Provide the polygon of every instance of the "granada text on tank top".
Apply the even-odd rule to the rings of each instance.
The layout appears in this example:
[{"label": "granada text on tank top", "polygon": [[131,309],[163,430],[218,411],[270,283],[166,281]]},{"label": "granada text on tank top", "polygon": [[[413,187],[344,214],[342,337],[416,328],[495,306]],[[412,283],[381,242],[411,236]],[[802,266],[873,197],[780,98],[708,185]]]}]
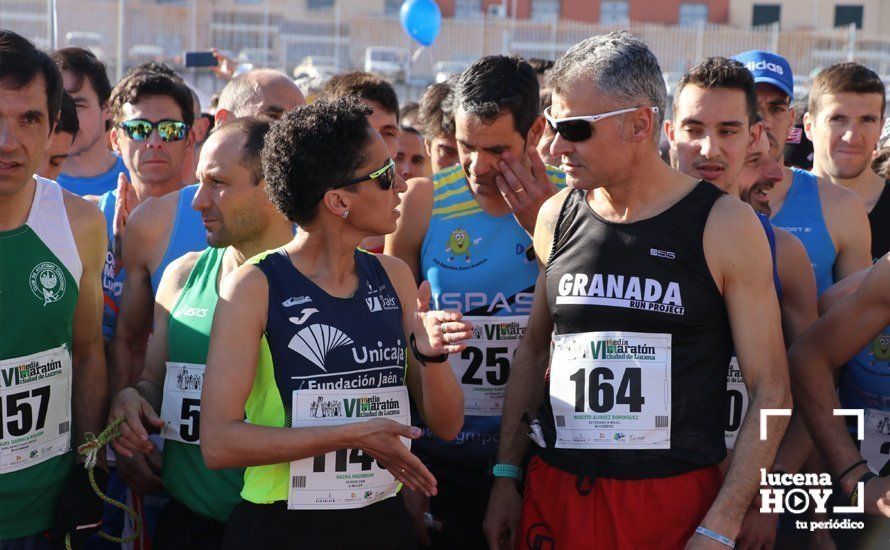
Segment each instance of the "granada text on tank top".
[{"label": "granada text on tank top", "polygon": [[604,220],[590,208],[583,189],[568,194],[558,219],[552,252],[546,268],[548,305],[555,323],[554,348],[547,387],[548,395],[540,415],[548,448],[537,449],[547,463],[582,476],[629,478],[667,477],[716,464],[725,456],[723,402],[732,342],[725,304],[709,270],[702,245],[704,229],[713,204],[725,193],[703,180],[685,196],[662,213],[634,223],[615,223]]}]

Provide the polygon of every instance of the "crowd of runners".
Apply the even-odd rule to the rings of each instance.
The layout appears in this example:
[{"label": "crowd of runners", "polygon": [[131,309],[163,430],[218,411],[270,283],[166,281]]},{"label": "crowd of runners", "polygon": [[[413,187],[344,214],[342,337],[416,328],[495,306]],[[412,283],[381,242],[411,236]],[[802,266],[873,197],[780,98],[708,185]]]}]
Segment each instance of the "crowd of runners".
[{"label": "crowd of runners", "polygon": [[[102,63],[85,48],[45,52],[12,31],[0,31],[0,550],[72,548],[239,549],[251,548],[642,549],[890,548],[890,192],[884,124],[886,89],[876,72],[852,61],[827,67],[816,76],[805,102],[795,101],[793,67],[778,53],[752,50],[703,59],[682,76],[669,98],[660,64],[645,43],[624,31],[590,37],[551,62],[496,55],[480,58],[459,76],[429,88],[419,103],[402,105],[387,80],[364,72],[339,73],[310,94],[277,70],[255,70],[231,76],[209,110],[176,72],[158,62],[136,66],[113,86]],[[90,470],[77,446],[117,420],[119,434]],[[100,499],[89,478],[91,470],[100,489],[135,511],[138,521]]]}]

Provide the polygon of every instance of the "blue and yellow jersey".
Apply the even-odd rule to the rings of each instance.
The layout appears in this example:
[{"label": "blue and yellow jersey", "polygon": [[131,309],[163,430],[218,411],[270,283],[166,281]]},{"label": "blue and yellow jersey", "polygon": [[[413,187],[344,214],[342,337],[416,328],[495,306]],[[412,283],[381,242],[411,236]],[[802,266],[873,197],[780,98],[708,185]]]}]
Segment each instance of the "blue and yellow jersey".
[{"label": "blue and yellow jersey", "polygon": [[[456,164],[433,175],[434,193],[432,214],[422,247],[420,260],[422,277],[430,282],[432,293],[431,308],[460,311],[468,317],[494,317],[527,318],[530,311],[538,269],[531,239],[512,214],[499,217],[489,215],[481,208],[470,190],[462,167]],[[426,460],[437,476],[475,485],[487,482],[486,470],[495,457],[500,421],[500,415],[474,416],[465,408],[465,424],[456,441],[443,442],[426,429],[422,438],[414,443],[417,454]],[[476,371],[458,377],[458,383],[464,383],[470,379],[506,380],[505,372],[484,372],[487,366],[470,367]],[[565,175],[554,168],[548,168],[549,179],[559,187],[565,187]],[[510,326],[493,325],[499,331],[510,331]],[[452,355],[452,364],[459,363],[461,358]],[[466,356],[467,364],[473,364],[473,358]],[[479,356],[483,358],[488,351],[482,350]]]}]

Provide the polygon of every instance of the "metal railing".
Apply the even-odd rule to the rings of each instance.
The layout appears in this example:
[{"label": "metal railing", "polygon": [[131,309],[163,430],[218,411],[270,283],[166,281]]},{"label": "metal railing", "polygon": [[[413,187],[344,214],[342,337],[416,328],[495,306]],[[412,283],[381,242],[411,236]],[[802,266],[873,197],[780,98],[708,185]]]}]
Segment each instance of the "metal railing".
[{"label": "metal railing", "polygon": [[[440,61],[469,61],[487,54],[514,53],[528,57],[556,58],[570,46],[589,36],[613,30],[617,27],[565,21],[543,22],[494,18],[443,21],[441,33],[433,45],[418,52],[395,17],[354,13],[340,8],[330,12],[296,11],[290,2],[235,4],[206,0],[3,0],[0,4],[0,27],[15,30],[45,48],[75,45],[91,47],[103,57],[112,78],[118,78],[130,66],[154,58],[178,66],[182,51],[215,47],[248,57],[254,65],[271,66],[290,72],[306,56],[334,57],[340,69],[362,69],[366,48],[376,46],[399,47],[416,53],[407,73],[414,86],[402,86],[403,99],[413,99],[434,76],[434,65]],[[649,43],[667,74],[678,76],[704,56],[729,55],[750,49],[768,49],[785,55],[797,75],[807,75],[817,69],[845,59],[864,62],[882,75],[890,72],[890,37],[864,35],[853,29],[781,31],[777,25],[743,30],[726,26],[675,27],[631,22],[626,28]],[[206,78],[200,80],[206,88],[222,85]]]}]

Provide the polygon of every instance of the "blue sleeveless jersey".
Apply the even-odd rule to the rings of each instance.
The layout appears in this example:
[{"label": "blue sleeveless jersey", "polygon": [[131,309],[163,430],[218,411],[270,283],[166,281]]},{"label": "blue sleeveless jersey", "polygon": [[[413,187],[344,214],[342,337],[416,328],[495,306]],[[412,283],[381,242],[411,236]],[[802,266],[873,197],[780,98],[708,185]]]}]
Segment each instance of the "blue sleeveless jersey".
[{"label": "blue sleeveless jersey", "polygon": [[814,270],[817,286],[817,291],[820,295],[834,283],[833,269],[837,255],[836,250],[824,220],[816,175],[793,167],[793,179],[782,208],[772,217],[772,223],[796,236],[803,243]]},{"label": "blue sleeveless jersey", "polygon": [[853,358],[847,365],[843,372],[839,391],[841,404],[846,408],[871,408],[890,411],[890,327],[886,327],[876,338]]},{"label": "blue sleeveless jersey", "polygon": [[69,176],[63,173],[59,174],[57,181],[62,188],[70,192],[80,196],[91,195],[101,196],[108,192],[115,190],[117,186],[118,177],[121,172],[125,173],[129,178],[129,173],[122,159],[118,157],[114,165],[106,172],[92,177],[77,177]]},{"label": "blue sleeveless jersey", "polygon": [[[457,164],[434,174],[434,198],[432,214],[421,251],[421,274],[431,284],[432,296],[431,309],[459,310],[466,316],[527,316],[530,312],[538,268],[532,247],[532,240],[511,214],[497,218],[484,212],[470,191],[462,167]],[[466,416],[461,432],[454,442],[442,441],[425,428],[423,437],[415,442],[414,450],[428,462],[435,475],[461,483],[486,484],[489,478],[486,471],[496,455],[501,416]],[[547,168],[551,182],[561,187],[566,184],[563,172]]]},{"label": "blue sleeveless jersey", "polygon": [[207,246],[206,232],[201,219],[200,212],[190,207],[198,188],[198,184],[194,184],[180,189],[173,226],[167,248],[162,260],[151,276],[152,294],[156,294],[163,273],[168,264],[189,252],[204,250]]},{"label": "blue sleeveless jersey", "polygon": [[[269,284],[269,303],[265,333],[286,418],[290,415],[291,391],[332,384],[337,388],[386,387],[404,384],[405,358],[407,343],[402,324],[402,305],[385,271],[375,255],[358,250],[354,253],[359,283],[355,293],[350,299],[331,296],[296,269],[284,251],[277,250],[266,253],[255,264],[265,275]],[[378,384],[382,371],[383,383]]]},{"label": "blue sleeveless jersey", "polygon": [[104,339],[109,340],[113,337],[120,297],[125,276],[124,269],[115,270],[113,250],[114,239],[113,234],[113,223],[115,211],[115,205],[117,198],[117,192],[116,188],[104,193],[100,198],[99,207],[105,217],[108,245],[102,276],[103,298],[103,307],[102,330]]},{"label": "blue sleeveless jersey", "polygon": [[766,234],[769,244],[771,253],[773,272],[774,283],[779,301],[781,301],[782,295],[782,285],[778,273],[776,251],[776,242],[774,229],[770,222],[769,218],[760,212],[756,212],[758,218]]},{"label": "blue sleeveless jersey", "polygon": [[[163,259],[151,276],[152,293],[155,294],[165,267],[174,260],[191,251],[200,251],[207,247],[206,234],[199,212],[191,208],[191,203],[197,191],[198,183],[181,189],[174,218],[173,227]],[[118,191],[114,189],[100,196],[99,207],[106,219],[106,229],[109,243],[102,275],[103,295],[103,319],[102,323],[103,337],[107,340],[113,337],[123,284],[125,277],[125,268],[115,272],[113,252],[113,222]]]}]

